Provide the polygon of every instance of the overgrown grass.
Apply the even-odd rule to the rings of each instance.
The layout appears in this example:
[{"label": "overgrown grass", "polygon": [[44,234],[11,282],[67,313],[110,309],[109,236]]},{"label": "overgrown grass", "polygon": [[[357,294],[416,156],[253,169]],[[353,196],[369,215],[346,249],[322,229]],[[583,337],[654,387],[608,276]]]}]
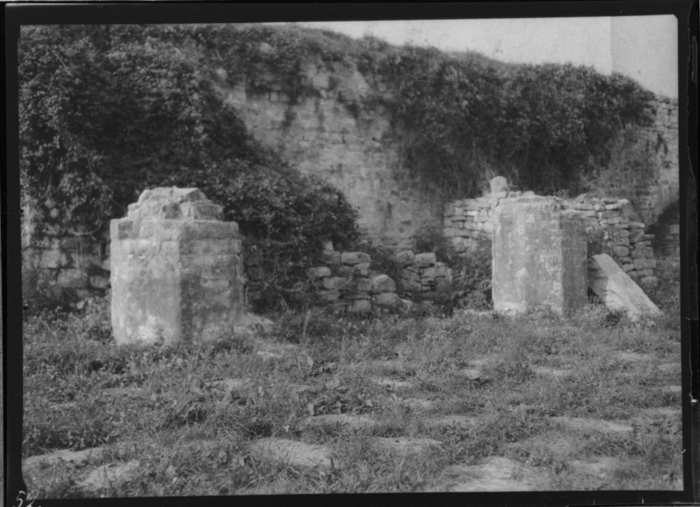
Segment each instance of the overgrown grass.
[{"label": "overgrown grass", "polygon": [[[93,465],[139,461],[137,476],[101,492],[107,496],[223,495],[269,493],[425,491],[442,485],[444,470],[453,465],[478,465],[483,457],[504,456],[531,468],[547,480],[549,489],[666,489],[678,486],[670,478],[681,476],[681,445],[678,419],[645,409],[680,408],[680,397],[666,388],[680,383],[679,319],[674,320],[674,292],[661,285],[653,295],[667,316],[639,325],[620,319],[608,319],[606,310],[592,305],[568,321],[534,314],[516,320],[467,310],[456,310],[451,318],[415,315],[357,319],[337,318],[317,309],[306,313],[277,315],[275,329],[256,338],[205,344],[145,347],[117,347],[111,339],[108,308],[104,302],[93,301],[80,313],[46,312],[24,318],[25,400],[23,453],[27,457],[62,449],[82,449],[101,446],[107,450]],[[335,463],[331,469],[311,469],[268,461],[248,449],[252,441],[271,436],[327,446]],[[378,424],[365,430],[308,428],[302,423],[311,415],[339,413],[371,417]],[[442,444],[417,455],[397,455],[376,445],[375,437],[432,438]],[[554,416],[614,421],[634,426],[631,433],[577,432],[557,422]],[[618,463],[601,478],[587,475],[568,463],[613,456]],[[76,497],[85,495],[68,477],[31,494],[35,497]],[[474,418],[473,426],[433,427],[427,419],[456,414]],[[285,355],[270,359],[255,353],[261,342],[297,345]],[[403,389],[374,383],[373,378],[389,378],[411,383]],[[424,409],[401,405],[405,398],[429,400],[433,404]],[[240,386],[230,391],[217,390],[215,381],[238,379]],[[549,445],[558,439],[565,441],[570,453],[561,456]],[[479,367],[482,377],[476,381],[463,377],[462,369]],[[546,369],[570,372],[560,377],[540,373]]]}]

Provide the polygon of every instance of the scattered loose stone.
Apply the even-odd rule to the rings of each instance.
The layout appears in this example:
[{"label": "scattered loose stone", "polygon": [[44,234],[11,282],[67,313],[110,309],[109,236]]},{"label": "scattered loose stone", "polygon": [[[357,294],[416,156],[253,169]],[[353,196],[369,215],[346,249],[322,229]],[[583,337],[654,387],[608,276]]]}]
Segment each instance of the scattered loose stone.
[{"label": "scattered loose stone", "polygon": [[248,383],[244,380],[240,379],[228,378],[227,379],[219,380],[206,383],[205,386],[212,388],[214,390],[228,394],[245,389]]},{"label": "scattered loose stone", "polygon": [[458,465],[450,467],[445,471],[451,480],[443,490],[454,492],[521,491],[529,491],[536,490],[542,481],[534,473],[518,463],[507,458],[499,457],[493,457],[486,460],[483,464],[476,466],[470,466]]},{"label": "scattered loose stone", "polygon": [[667,386],[666,389],[669,392],[676,394],[681,394],[682,392],[682,386]]},{"label": "scattered loose stone", "polygon": [[611,257],[605,254],[599,254],[592,257],[588,262],[588,276],[589,286],[601,299],[610,310],[625,312],[631,321],[636,321],[643,317],[654,317],[662,315],[661,311],[646,295],[643,291],[617,264]]},{"label": "scattered loose stone", "polygon": [[326,447],[317,445],[312,445],[301,442],[283,439],[271,438],[264,438],[252,442],[249,448],[251,452],[258,456],[286,463],[290,465],[308,467],[331,467],[330,451]]},{"label": "scattered loose stone", "polygon": [[84,479],[76,483],[82,489],[95,492],[106,488],[116,486],[134,477],[136,471],[139,467],[139,461],[135,460],[122,464],[110,464],[101,466],[94,470]]},{"label": "scattered loose stone", "polygon": [[604,433],[615,433],[620,434],[629,433],[633,430],[632,426],[626,424],[615,422],[600,420],[581,418],[563,417],[552,417],[551,420],[557,422],[577,431],[594,431]]},{"label": "scattered loose stone", "polygon": [[301,425],[301,429],[312,428],[320,428],[326,430],[331,430],[339,428],[343,429],[362,430],[372,428],[378,424],[376,421],[366,416],[359,415],[339,414],[328,414],[306,418]]},{"label": "scattered loose stone", "polygon": [[442,445],[441,441],[425,438],[412,438],[400,437],[396,438],[376,437],[375,440],[380,448],[405,455],[414,454],[418,454],[428,449],[428,448]]},{"label": "scattered loose stone", "polygon": [[282,344],[260,339],[256,339],[254,343],[255,343],[256,354],[266,360],[273,359],[279,359],[291,356],[296,351],[298,347],[292,344]]}]

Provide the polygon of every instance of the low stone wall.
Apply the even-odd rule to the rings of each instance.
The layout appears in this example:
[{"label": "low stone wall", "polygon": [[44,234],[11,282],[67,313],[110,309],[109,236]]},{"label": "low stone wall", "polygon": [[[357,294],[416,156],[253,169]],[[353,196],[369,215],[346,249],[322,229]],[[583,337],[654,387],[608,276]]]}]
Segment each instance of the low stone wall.
[{"label": "low stone wall", "polygon": [[31,231],[26,231],[22,238],[23,254],[25,258],[25,269],[33,269],[39,271],[39,277],[56,298],[64,297],[82,299],[91,295],[104,295],[110,285],[109,232],[93,233],[84,230],[72,231],[57,225],[46,226],[43,234],[36,240],[31,239]]},{"label": "low stone wall", "polygon": [[399,253],[395,258],[402,268],[401,281],[402,287],[405,292],[419,294],[424,294],[441,290],[450,286],[452,281],[452,273],[448,266],[441,262],[437,262],[435,253],[425,253],[415,254],[410,250]]},{"label": "low stone wall", "polygon": [[371,270],[371,258],[368,254],[361,252],[338,252],[327,248],[323,253],[326,264],[310,268],[307,272],[311,290],[314,294],[319,304],[332,306],[338,311],[348,311],[352,313],[365,313],[405,307],[411,304],[399,298],[396,292],[396,284],[389,276]]},{"label": "low stone wall", "polygon": [[[600,242],[602,250],[609,254],[627,273],[630,277],[642,283],[654,285],[658,282],[654,274],[656,263],[651,245],[654,236],[645,232],[645,224],[635,219],[637,215],[628,200],[613,198],[600,199],[583,196],[575,200],[561,201],[564,207],[578,212],[584,217],[589,244]],[[502,199],[508,198],[532,196],[534,192],[498,192],[484,197],[454,201],[447,204],[444,209],[443,228],[445,236],[449,238],[457,254],[467,255],[482,241],[491,241],[493,232],[493,214],[496,207]]]}]

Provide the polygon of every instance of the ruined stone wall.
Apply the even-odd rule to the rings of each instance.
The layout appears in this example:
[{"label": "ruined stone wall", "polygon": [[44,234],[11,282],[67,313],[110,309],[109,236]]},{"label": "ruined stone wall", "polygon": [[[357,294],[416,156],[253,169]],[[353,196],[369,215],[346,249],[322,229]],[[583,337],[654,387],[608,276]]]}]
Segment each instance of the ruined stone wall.
[{"label": "ruined stone wall", "polygon": [[227,102],[239,110],[247,126],[257,139],[277,148],[304,173],[315,175],[339,188],[359,210],[359,221],[372,237],[383,245],[400,251],[412,248],[412,235],[423,225],[439,225],[442,203],[427,191],[428,185],[409,177],[400,159],[399,140],[391,125],[392,115],[377,99],[390,96],[384,81],[376,76],[365,76],[352,66],[338,65],[331,68],[319,62],[310,62],[304,69],[305,94],[294,103],[280,77],[270,72],[261,72],[257,78],[250,77],[233,86],[222,79],[216,87]]},{"label": "ruined stone wall", "polygon": [[[575,210],[585,218],[586,232],[589,244],[608,253],[627,273],[630,277],[643,283],[653,285],[658,282],[654,274],[656,263],[651,245],[654,235],[645,233],[645,224],[638,220],[635,211],[626,199],[607,198],[601,199],[582,197],[578,200],[566,201],[562,203],[566,209]],[[466,255],[477,246],[480,241],[491,241],[493,232],[493,217],[494,209],[504,197],[487,196],[476,199],[468,199],[450,202],[445,207],[443,223],[445,236],[449,238],[456,252]],[[510,192],[509,198],[532,195],[532,192]]]},{"label": "ruined stone wall", "polygon": [[[628,125],[620,135],[613,150],[613,157],[623,158],[638,150],[642,153],[644,161],[650,163],[653,168],[652,174],[636,178],[633,191],[636,210],[643,222],[653,224],[666,207],[679,199],[679,108],[677,100],[658,96],[651,104],[651,112],[654,119],[652,125],[644,127]],[[624,191],[629,183],[621,180],[613,184],[606,190],[613,192]],[[632,166],[631,171],[637,170]]]}]

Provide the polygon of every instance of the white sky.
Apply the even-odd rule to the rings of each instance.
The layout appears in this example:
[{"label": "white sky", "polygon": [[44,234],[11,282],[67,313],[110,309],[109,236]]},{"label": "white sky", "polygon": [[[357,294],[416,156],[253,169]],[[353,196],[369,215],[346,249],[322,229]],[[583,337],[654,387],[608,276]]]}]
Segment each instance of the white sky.
[{"label": "white sky", "polygon": [[306,22],[299,25],[333,30],[358,38],[368,34],[397,45],[408,43],[424,46],[432,46],[445,51],[460,50],[477,51],[489,57],[510,63],[569,63],[592,66],[601,73],[608,74],[614,70],[632,77],[654,92],[677,97],[677,26],[675,16],[641,16],[614,18],[621,22],[613,23],[611,17],[492,19],[339,22]]}]

